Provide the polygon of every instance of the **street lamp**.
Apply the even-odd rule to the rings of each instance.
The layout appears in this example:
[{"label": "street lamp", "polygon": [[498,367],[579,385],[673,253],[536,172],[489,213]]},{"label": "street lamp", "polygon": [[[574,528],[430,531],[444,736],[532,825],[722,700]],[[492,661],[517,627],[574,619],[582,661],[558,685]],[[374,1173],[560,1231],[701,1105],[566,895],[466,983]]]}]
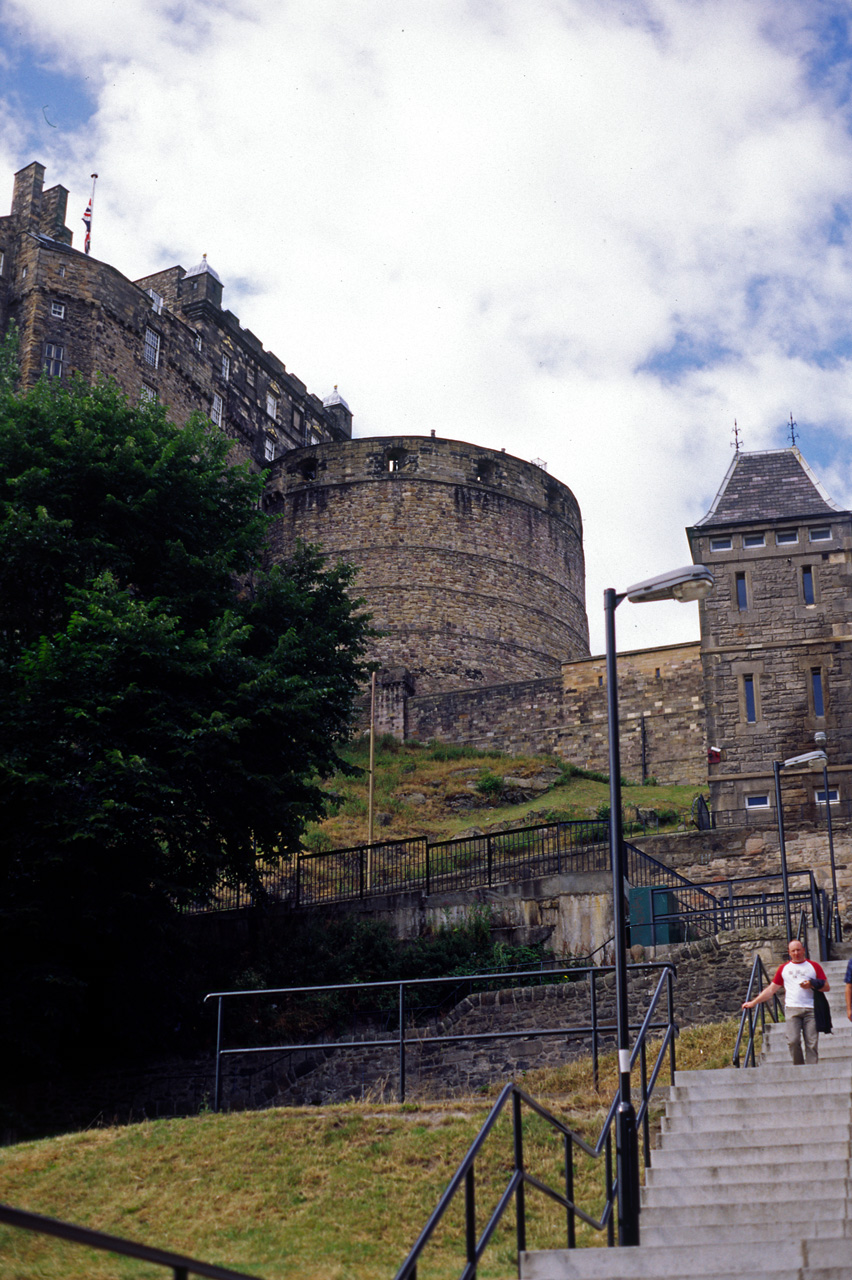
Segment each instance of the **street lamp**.
[{"label": "street lamp", "polygon": [[773,762],[778,833],[779,839],[786,934],[787,942],[793,937],[789,894],[788,877],[780,776],[781,768],[800,767],[811,769],[823,767],[827,761],[827,756],[824,750],[815,750],[785,760]]},{"label": "street lamp", "polygon": [[609,740],[610,812],[610,849],[613,884],[614,955],[619,1074],[619,1102],[615,1117],[617,1169],[619,1245],[639,1245],[639,1169],[636,1115],[631,1101],[630,1082],[630,1046],[626,956],[626,918],[624,888],[626,868],[621,801],[621,773],[617,694],[615,611],[624,599],[637,603],[674,599],[684,602],[703,598],[714,585],[713,573],[703,565],[691,565],[638,583],[619,594],[611,587],[604,591],[608,736]]}]

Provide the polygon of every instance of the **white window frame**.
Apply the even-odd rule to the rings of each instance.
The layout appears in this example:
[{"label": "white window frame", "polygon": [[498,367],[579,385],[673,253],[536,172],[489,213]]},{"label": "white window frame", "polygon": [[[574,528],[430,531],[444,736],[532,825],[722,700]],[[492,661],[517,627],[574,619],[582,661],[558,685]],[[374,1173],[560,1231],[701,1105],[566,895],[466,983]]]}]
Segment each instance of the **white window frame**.
[{"label": "white window frame", "polygon": [[200,331],[195,331],[195,337],[194,341],[195,345],[195,349],[198,353],[202,351],[203,344],[203,340],[202,335]]},{"label": "white window frame", "polygon": [[269,417],[277,422],[279,410],[279,399],[271,392],[267,390],[266,397],[266,412]]},{"label": "white window frame", "polygon": [[0,250],[0,276],[4,276],[5,266],[5,251]]},{"label": "white window frame", "polygon": [[711,552],[720,552],[732,549],[732,539],[729,537],[721,537],[717,538],[711,538],[709,548]]},{"label": "white window frame", "polygon": [[140,402],[145,403],[156,403],[158,400],[158,393],[156,389],[149,386],[143,382],[140,391]]},{"label": "white window frame", "polygon": [[832,534],[831,527],[825,527],[813,528],[809,530],[809,542],[815,542],[828,541],[832,540]]},{"label": "white window frame", "polygon": [[62,377],[64,365],[64,345],[53,342],[44,342],[42,368],[50,377]]},{"label": "white window frame", "polygon": [[275,457],[275,441],[269,434],[264,434],[264,461],[272,461]]},{"label": "white window frame", "polygon": [[57,301],[51,301],[51,317],[54,318],[65,319],[65,304]]},{"label": "white window frame", "polygon": [[221,427],[223,422],[224,408],[224,400],[219,394],[214,392],[210,416],[212,421],[216,426]]},{"label": "white window frame", "polygon": [[745,806],[747,810],[766,809],[770,809],[769,794],[753,794],[745,797]]},{"label": "white window frame", "polygon": [[145,290],[151,300],[153,312],[158,315],[162,313],[164,301],[163,296],[157,293],[154,289],[149,287]]},{"label": "white window frame", "polygon": [[144,339],[143,352],[144,359],[146,364],[155,369],[159,367],[160,354],[161,350],[161,339],[158,332],[146,326]]},{"label": "white window frame", "polygon": [[[829,786],[828,790],[829,802],[829,806],[839,804],[839,788]],[[815,790],[815,803],[824,806],[825,804],[825,787]]]},{"label": "white window frame", "polygon": [[777,545],[793,545],[798,543],[798,530],[785,530],[776,532],[775,541]]},{"label": "white window frame", "polygon": [[221,357],[221,376],[223,381],[227,383],[230,379],[230,368],[231,364],[229,355],[223,353]]},{"label": "white window frame", "polygon": [[743,548],[746,549],[756,548],[765,546],[765,533],[755,533],[753,534],[743,534]]}]

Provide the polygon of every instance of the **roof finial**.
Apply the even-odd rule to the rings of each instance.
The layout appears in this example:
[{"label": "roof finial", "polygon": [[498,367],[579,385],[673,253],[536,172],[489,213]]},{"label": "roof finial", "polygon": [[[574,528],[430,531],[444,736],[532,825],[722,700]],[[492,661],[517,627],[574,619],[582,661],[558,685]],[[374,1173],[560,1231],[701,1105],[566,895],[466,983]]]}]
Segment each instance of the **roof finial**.
[{"label": "roof finial", "polygon": [[789,420],[790,424],[790,439],[791,447],[796,448],[797,435],[796,432],[797,424],[793,419],[792,413],[791,411]]},{"label": "roof finial", "polygon": [[734,447],[736,454],[739,454],[741,444],[740,435],[736,418],[734,420],[734,425],[732,433],[734,438],[732,447]]}]

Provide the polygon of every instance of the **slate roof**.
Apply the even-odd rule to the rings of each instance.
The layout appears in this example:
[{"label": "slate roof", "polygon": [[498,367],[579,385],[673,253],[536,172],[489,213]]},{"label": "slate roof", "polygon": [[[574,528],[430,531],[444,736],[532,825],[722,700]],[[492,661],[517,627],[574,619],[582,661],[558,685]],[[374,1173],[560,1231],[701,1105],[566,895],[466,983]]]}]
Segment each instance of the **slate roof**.
[{"label": "slate roof", "polygon": [[797,448],[736,454],[708,513],[696,523],[696,528],[769,520],[791,520],[797,518],[828,515],[842,510],[827,495]]}]

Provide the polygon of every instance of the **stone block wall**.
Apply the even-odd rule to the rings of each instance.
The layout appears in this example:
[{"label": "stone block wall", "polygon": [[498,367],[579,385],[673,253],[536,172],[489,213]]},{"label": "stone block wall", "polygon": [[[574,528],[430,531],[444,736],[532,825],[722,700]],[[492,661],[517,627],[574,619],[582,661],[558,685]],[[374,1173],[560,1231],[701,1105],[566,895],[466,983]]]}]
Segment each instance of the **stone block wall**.
[{"label": "stone block wall", "polygon": [[286,455],[273,467],[267,504],[279,517],[270,535],[274,556],[287,556],[298,539],[319,544],[330,558],[346,560],[360,568],[354,589],[363,597],[381,634],[374,643],[374,656],[384,667],[406,668],[418,694],[558,675],[563,659],[588,654],[581,519],[571,490],[528,462],[458,441],[405,436],[324,445]]}]

